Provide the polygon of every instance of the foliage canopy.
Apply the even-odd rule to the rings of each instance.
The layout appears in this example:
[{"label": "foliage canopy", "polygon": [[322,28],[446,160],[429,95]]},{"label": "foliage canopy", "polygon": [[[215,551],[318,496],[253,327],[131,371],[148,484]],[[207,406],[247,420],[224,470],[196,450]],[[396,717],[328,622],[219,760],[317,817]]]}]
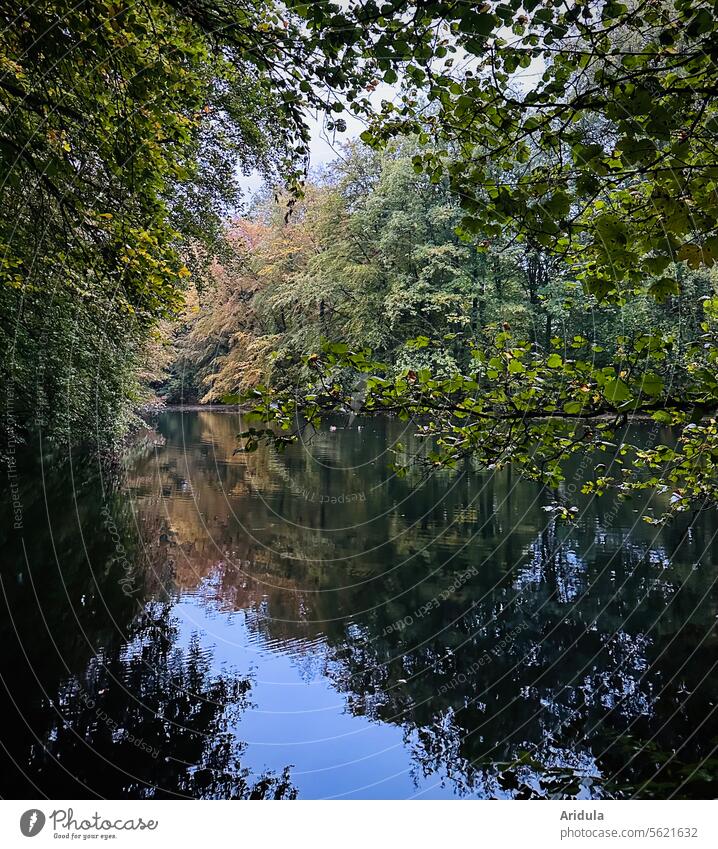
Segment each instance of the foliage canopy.
[{"label": "foliage canopy", "polygon": [[[698,0],[448,2],[280,2],[260,0],[155,0],[124,6],[104,0],[42,0],[18,11],[14,3],[0,4],[0,151],[4,192],[0,223],[0,288],[8,428],[28,426],[36,410],[50,431],[109,434],[126,404],[138,399],[135,375],[158,321],[178,314],[190,274],[201,291],[202,275],[234,255],[223,222],[238,203],[236,171],[258,169],[290,188],[285,207],[299,216],[309,139],[307,113],[321,109],[331,131],[342,131],[346,109],[369,122],[362,141],[377,151],[412,146],[410,160],[400,154],[390,185],[388,162],[366,187],[304,207],[304,243],[297,252],[291,220],[277,220],[271,258],[248,257],[246,285],[230,284],[219,371],[208,358],[197,374],[214,395],[241,390],[272,371],[273,390],[254,389],[260,418],[314,422],[321,413],[347,405],[427,419],[438,464],[472,453],[486,463],[511,461],[554,485],[566,454],[602,445],[625,417],[638,412],[678,428],[678,445],[626,450],[649,475],[605,473],[592,486],[630,488],[663,476],[680,508],[715,495],[716,326],[718,298],[697,271],[713,267],[718,251],[718,36],[714,3]],[[557,332],[564,308],[582,290],[583,305],[620,307],[651,318],[645,327],[608,345],[594,334]],[[492,321],[486,293],[503,275],[526,283],[530,333],[514,320]],[[646,294],[680,319],[688,297],[702,297],[686,335],[640,301]],[[420,206],[405,205],[409,175],[421,179]],[[276,392],[299,378],[306,383],[302,402]],[[251,327],[237,328],[233,317],[244,303],[252,303]],[[397,97],[374,108],[383,84],[399,87]],[[236,357],[247,348],[258,356],[250,373]],[[392,192],[405,207],[387,212]]]}]

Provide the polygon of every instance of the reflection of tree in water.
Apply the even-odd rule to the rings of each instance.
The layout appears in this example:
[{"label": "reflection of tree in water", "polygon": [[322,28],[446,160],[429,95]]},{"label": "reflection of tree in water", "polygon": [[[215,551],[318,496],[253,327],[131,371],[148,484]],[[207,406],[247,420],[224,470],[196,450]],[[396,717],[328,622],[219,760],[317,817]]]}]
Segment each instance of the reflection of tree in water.
[{"label": "reflection of tree in water", "polygon": [[21,470],[24,535],[11,534],[8,523],[0,523],[0,542],[7,557],[1,573],[3,610],[0,619],[0,750],[3,754],[0,793],[4,798],[167,797],[180,795],[201,798],[284,798],[296,795],[286,770],[277,775],[253,775],[240,764],[245,746],[234,737],[233,724],[248,702],[250,682],[227,672],[211,673],[211,654],[201,649],[197,640],[182,648],[167,596],[174,596],[174,553],[160,516],[135,516],[115,468],[103,476],[92,461],[73,463],[71,479],[67,464],[47,461],[42,478],[33,466]]},{"label": "reflection of tree in water", "polygon": [[[442,613],[428,614],[397,630],[378,607],[363,628],[348,628],[341,643],[333,645],[327,671],[354,713],[402,726],[419,776],[450,784],[458,794],[497,797],[598,798],[619,795],[660,795],[669,783],[661,776],[682,775],[672,788],[686,797],[711,797],[709,771],[717,726],[715,711],[717,689],[715,679],[701,680],[712,665],[710,645],[700,646],[701,636],[710,632],[715,603],[708,603],[691,617],[660,620],[666,604],[666,586],[681,570],[648,582],[639,567],[645,555],[629,546],[611,555],[597,550],[590,562],[580,562],[575,551],[565,545],[544,554],[538,571],[529,561],[523,569],[510,586],[497,582],[487,597],[478,604],[449,604]],[[713,578],[709,571],[689,589],[693,606],[709,586]],[[697,736],[691,717],[707,717],[706,728]],[[475,581],[467,595],[482,598],[482,581]],[[636,740],[636,751],[628,763],[625,740]],[[569,604],[576,593],[583,593],[580,608]],[[441,629],[456,617],[448,633]],[[616,595],[616,583],[626,586]],[[705,759],[706,769],[695,769]]]},{"label": "reflection of tree in water", "polygon": [[57,716],[47,732],[46,750],[30,765],[33,772],[57,774],[58,788],[62,781],[62,770],[67,770],[96,794],[109,798],[132,797],[170,798],[180,796],[195,798],[291,798],[296,794],[286,769],[282,775],[253,776],[240,764],[244,745],[236,739],[232,727],[247,704],[251,682],[227,673],[211,674],[211,654],[203,650],[195,638],[185,650],[177,646],[177,630],[167,605],[149,605],[126,646],[93,659],[82,676],[71,679],[61,687],[56,701]]},{"label": "reflection of tree in water", "polygon": [[[286,647],[300,666],[322,671],[344,695],[351,713],[402,727],[418,776],[449,783],[458,794],[527,797],[577,797],[660,793],[663,776],[684,774],[682,795],[708,796],[705,774],[689,768],[709,758],[717,728],[713,711],[718,694],[714,676],[701,681],[712,662],[710,634],[718,611],[710,586],[714,579],[715,519],[707,515],[688,537],[678,525],[661,532],[660,539],[636,517],[635,507],[591,502],[575,527],[560,526],[543,511],[537,489],[529,484],[514,485],[509,472],[481,478],[431,479],[423,484],[394,478],[373,489],[385,473],[375,464],[359,473],[322,467],[292,453],[271,458],[261,452],[231,459],[230,427],[211,432],[217,419],[202,413],[202,426],[222,462],[192,457],[190,467],[197,502],[178,496],[167,501],[175,534],[179,586],[196,588],[207,603],[225,610],[243,610],[246,625],[269,644]],[[332,434],[341,449],[326,452],[328,460],[344,457],[359,464],[396,436],[387,429],[373,435]],[[365,502],[329,511],[301,494],[320,485],[328,492],[371,491]],[[184,460],[169,449],[163,481],[179,493],[185,484],[177,472]],[[695,736],[695,716],[709,718],[702,734]],[[358,528],[331,534],[354,518]],[[417,616],[437,596],[442,603]],[[397,629],[396,623],[408,616],[413,622]]]}]

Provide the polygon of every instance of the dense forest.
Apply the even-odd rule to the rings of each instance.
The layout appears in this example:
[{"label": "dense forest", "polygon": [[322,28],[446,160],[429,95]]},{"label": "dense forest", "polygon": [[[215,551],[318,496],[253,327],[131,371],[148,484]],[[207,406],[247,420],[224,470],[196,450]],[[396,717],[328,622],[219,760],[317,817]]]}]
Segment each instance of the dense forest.
[{"label": "dense forest", "polygon": [[[168,326],[162,347],[168,374],[152,375],[152,387],[170,404],[233,402],[257,385],[280,386],[302,380],[307,357],[329,343],[344,343],[353,349],[369,348],[398,375],[426,369],[433,375],[447,378],[469,367],[466,339],[487,350],[498,333],[506,328],[543,352],[571,350],[581,340],[592,343],[593,361],[609,365],[650,328],[671,341],[671,352],[664,366],[666,377],[677,388],[687,383],[686,355],[702,334],[703,302],[715,289],[714,271],[680,266],[681,286],[677,294],[659,301],[641,292],[619,304],[599,306],[596,297],[585,292],[565,263],[507,234],[479,246],[456,235],[462,216],[460,205],[444,181],[434,182],[412,167],[418,144],[408,139],[378,154],[360,143],[347,146],[325,172],[306,186],[305,195],[286,222],[275,197],[256,198],[249,217],[233,221],[229,233],[232,251],[212,268],[207,283],[191,291],[182,321]],[[420,337],[436,340],[438,344],[421,346]]]},{"label": "dense forest", "polygon": [[[714,798],[718,770],[718,595],[718,0],[24,0],[0,0],[0,450],[4,495],[0,684],[4,690],[0,797],[100,799],[441,798],[576,800]],[[703,823],[676,819],[641,831],[704,837]],[[30,806],[19,823],[26,837],[41,829],[46,815]],[[194,818],[206,842],[211,821]]]},{"label": "dense forest", "polygon": [[[251,407],[243,447],[252,451],[261,437],[282,444],[337,410],[415,418],[428,441],[424,461],[449,467],[469,456],[484,466],[512,464],[527,476],[555,486],[567,456],[612,446],[628,416],[642,415],[677,428],[674,445],[622,445],[610,468],[586,481],[586,491],[669,487],[674,511],[715,501],[718,463],[716,297],[718,141],[718,40],[714,4],[705,0],[442,2],[274,2],[270,0],[154,0],[128,5],[101,0],[39,2],[0,4],[0,155],[2,162],[0,325],[5,416],[3,455],[8,458],[39,429],[45,439],[113,445],[153,393],[171,402],[248,401]],[[311,114],[339,140],[339,156],[322,174],[309,171]],[[259,170],[270,189],[257,199],[241,198],[240,176]],[[365,125],[360,140],[340,142],[348,126],[343,112]]]}]

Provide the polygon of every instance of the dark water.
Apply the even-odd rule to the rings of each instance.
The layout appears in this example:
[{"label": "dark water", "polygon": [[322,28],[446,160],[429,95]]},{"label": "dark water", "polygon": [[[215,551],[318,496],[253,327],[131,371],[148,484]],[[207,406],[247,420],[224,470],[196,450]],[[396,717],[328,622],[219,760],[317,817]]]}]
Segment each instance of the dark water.
[{"label": "dark water", "polygon": [[507,472],[392,476],[389,445],[412,442],[398,422],[371,422],[326,432],[282,455],[263,449],[252,455],[233,455],[240,423],[231,413],[163,413],[156,426],[165,444],[137,444],[122,469],[100,468],[90,456],[36,457],[19,469],[13,505],[4,505],[2,552],[2,700],[0,793],[6,797],[206,797],[302,798],[513,797],[715,797],[718,772],[716,514],[707,511],[694,521],[659,530],[640,520],[647,504],[603,499],[584,504],[574,527],[558,524],[545,508],[553,497]]}]

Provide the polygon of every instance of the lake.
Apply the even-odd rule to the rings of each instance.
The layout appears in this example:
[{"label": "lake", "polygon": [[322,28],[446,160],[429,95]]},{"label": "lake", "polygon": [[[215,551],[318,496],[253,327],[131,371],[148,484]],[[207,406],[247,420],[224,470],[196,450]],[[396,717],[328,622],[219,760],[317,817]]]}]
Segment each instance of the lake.
[{"label": "lake", "polygon": [[582,501],[575,523],[558,521],[549,508],[554,495],[508,471],[393,474],[392,444],[415,444],[409,426],[390,420],[338,422],[282,454],[265,446],[253,454],[234,453],[242,423],[231,411],[165,412],[132,447],[123,462],[108,466],[90,455],[39,451],[18,464],[17,485],[4,507],[2,586],[2,796],[72,798],[536,798],[715,797],[718,733],[716,512],[660,528],[642,521],[651,499],[621,502],[612,495]]}]

